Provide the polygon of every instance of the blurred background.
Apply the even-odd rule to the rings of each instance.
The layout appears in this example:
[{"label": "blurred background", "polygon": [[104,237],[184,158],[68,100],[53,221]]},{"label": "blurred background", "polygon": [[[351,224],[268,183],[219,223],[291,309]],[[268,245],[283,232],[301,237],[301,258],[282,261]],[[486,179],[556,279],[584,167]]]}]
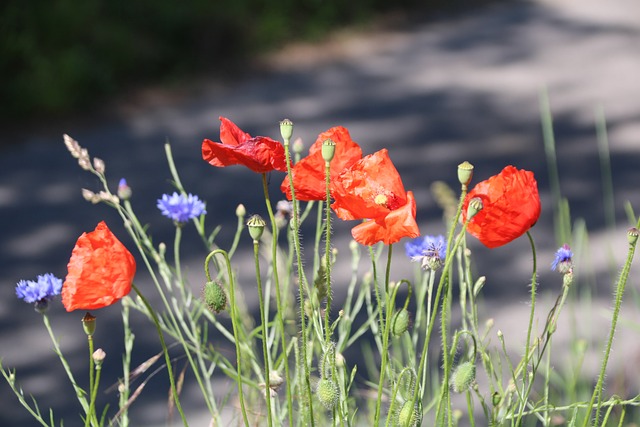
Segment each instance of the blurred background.
[{"label": "blurred background", "polygon": [[[218,140],[218,116],[226,116],[252,135],[279,136],[278,122],[288,116],[308,148],[319,133],[335,125],[346,126],[366,154],[387,147],[406,184],[416,194],[419,224],[423,235],[445,232],[430,186],[437,179],[456,186],[456,166],[466,159],[475,165],[475,182],[488,178],[509,164],[535,172],[543,203],[543,214],[532,232],[537,244],[541,287],[539,318],[543,319],[560,288],[560,278],[547,271],[560,242],[554,231],[554,207],[559,197],[566,197],[574,220],[589,231],[589,248],[580,254],[579,281],[592,296],[590,307],[570,306],[566,313],[587,315],[577,323],[577,333],[589,341],[595,356],[585,362],[586,375],[596,367],[608,322],[611,284],[626,253],[626,200],[640,212],[640,55],[640,4],[632,0],[563,2],[459,1],[455,2],[407,0],[393,3],[374,0],[345,1],[296,1],[176,2],[62,1],[5,1],[0,8],[0,153],[0,356],[7,367],[15,367],[23,388],[68,425],[75,425],[79,411],[38,314],[14,296],[15,283],[50,271],[62,278],[76,238],[102,220],[132,249],[118,218],[104,205],[93,206],[83,200],[79,189],[100,190],[99,181],[80,169],[63,146],[62,133],[69,133],[94,156],[105,159],[110,186],[125,176],[134,193],[132,204],[158,242],[172,240],[172,225],[154,207],[160,195],[173,191],[162,146],[170,140],[184,186],[208,202],[207,227],[223,226],[217,243],[227,248],[235,229],[235,207],[242,202],[250,213],[264,214],[260,177],[241,167],[214,169],[201,160],[200,146],[203,138]],[[478,275],[487,275],[483,317],[493,319],[517,352],[526,330],[531,255],[526,238],[490,251],[471,238]],[[633,327],[640,319],[630,297],[611,362],[612,393],[635,392],[633,362],[640,361],[640,342]],[[79,322],[84,313],[67,313],[55,302],[49,314],[66,356],[85,384],[86,342]],[[104,378],[116,378],[120,368],[121,322],[118,306],[98,310],[97,344],[107,351]],[[166,390],[165,371],[156,376],[130,411],[136,426],[166,425]],[[201,263],[206,253],[193,230],[186,231],[183,258],[192,286],[198,290],[204,278]],[[4,382],[0,384],[0,426],[35,426]],[[143,362],[160,348],[145,319],[134,316],[134,364]],[[555,131],[556,156],[545,153],[540,110],[546,93]],[[196,388],[186,387],[184,401],[193,426],[208,425]],[[396,249],[394,275],[398,278],[411,276],[414,266]],[[351,224],[335,222],[337,248],[346,252]],[[277,200],[282,174],[270,175],[271,196]],[[549,177],[557,162],[561,187],[554,190]],[[136,281],[142,288],[150,282],[141,266]],[[560,330],[553,343],[560,347],[571,339]],[[240,266],[249,250],[249,239],[237,257]],[[219,384],[222,396],[231,383],[222,377]],[[566,363],[566,355],[557,352],[558,370]],[[637,286],[637,273],[632,269],[631,294]],[[104,403],[117,401],[113,392],[102,397]],[[603,116],[606,120],[606,150],[601,125]],[[251,276],[243,283],[251,289]]]}]

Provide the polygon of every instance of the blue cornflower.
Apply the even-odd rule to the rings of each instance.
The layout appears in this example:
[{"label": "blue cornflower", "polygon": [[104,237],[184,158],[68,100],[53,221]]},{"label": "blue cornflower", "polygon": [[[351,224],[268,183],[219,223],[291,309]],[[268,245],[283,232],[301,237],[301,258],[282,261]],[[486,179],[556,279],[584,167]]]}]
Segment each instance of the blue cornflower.
[{"label": "blue cornflower", "polygon": [[157,206],[161,211],[162,214],[177,223],[184,223],[203,214],[206,214],[205,205],[197,196],[190,194],[186,195],[175,192],[172,195],[164,194],[161,199],[158,199]]},{"label": "blue cornflower", "polygon": [[421,261],[422,268],[426,270],[438,270],[442,265],[446,256],[446,247],[447,247],[445,239],[441,234],[437,236],[426,236],[412,240],[406,243],[405,246],[406,254],[414,261]]},{"label": "blue cornflower", "polygon": [[559,248],[555,254],[555,258],[551,265],[551,269],[554,271],[558,270],[557,271],[562,274],[568,274],[572,269],[573,265],[572,260],[573,254],[570,248],[566,243],[563,246]]},{"label": "blue cornflower", "polygon": [[62,287],[62,280],[50,273],[42,275],[38,275],[37,281],[25,280],[20,280],[16,286],[16,296],[28,303],[35,303],[38,311],[44,312],[46,309],[49,301],[55,296],[60,294]]}]

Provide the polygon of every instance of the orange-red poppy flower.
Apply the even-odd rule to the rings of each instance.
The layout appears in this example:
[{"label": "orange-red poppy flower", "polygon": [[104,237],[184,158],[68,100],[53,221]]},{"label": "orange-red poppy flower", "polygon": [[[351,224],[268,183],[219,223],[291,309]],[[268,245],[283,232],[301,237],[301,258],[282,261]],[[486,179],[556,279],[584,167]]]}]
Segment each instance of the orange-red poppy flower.
[{"label": "orange-red poppy flower", "polygon": [[352,236],[358,242],[364,245],[372,245],[381,241],[386,244],[392,244],[404,237],[414,238],[419,236],[419,231],[415,220],[416,206],[412,191],[405,192],[401,179],[395,167],[389,158],[387,149],[383,149],[373,154],[366,156],[341,173],[336,180],[333,194],[335,201],[332,206],[338,217],[344,220],[366,219],[366,221],[352,229]]},{"label": "orange-red poppy flower", "polygon": [[241,164],[258,173],[265,173],[275,170],[286,171],[285,153],[282,144],[270,138],[261,136],[253,137],[239,129],[237,125],[226,118],[220,117],[220,143],[205,139],[202,144],[202,153],[203,159],[213,166],[222,167]]},{"label": "orange-red poppy flower", "polygon": [[72,311],[78,309],[89,310],[101,308],[111,305],[129,293],[136,269],[136,264],[133,256],[109,229],[103,220],[97,226],[94,231],[82,234],[77,241],[68,264],[68,273],[62,288],[62,301],[66,311]]},{"label": "orange-red poppy flower", "polygon": [[[352,140],[346,128],[338,126],[321,133],[314,144],[310,147],[308,156],[300,160],[291,170],[293,178],[296,199],[304,201],[319,200],[326,200],[325,166],[325,162],[322,156],[322,145],[325,140],[330,139],[335,143],[335,153],[330,165],[330,184],[332,189],[333,182],[341,172],[362,158],[362,151],[358,144]],[[291,190],[288,175],[281,184],[281,189],[288,199],[291,200]]]},{"label": "orange-red poppy flower", "polygon": [[474,198],[481,198],[484,207],[468,222],[467,231],[481,241],[486,247],[493,248],[504,245],[519,237],[529,230],[538,220],[541,210],[541,206],[538,192],[537,183],[532,172],[524,170],[519,170],[513,166],[507,166],[499,174],[479,183],[468,193],[463,206],[463,221],[466,221],[466,213],[470,200]]}]

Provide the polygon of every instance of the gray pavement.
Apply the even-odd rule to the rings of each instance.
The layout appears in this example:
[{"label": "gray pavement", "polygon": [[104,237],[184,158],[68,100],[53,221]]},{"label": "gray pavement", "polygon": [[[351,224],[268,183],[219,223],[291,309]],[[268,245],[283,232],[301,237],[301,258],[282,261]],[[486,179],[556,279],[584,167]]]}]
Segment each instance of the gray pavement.
[{"label": "gray pavement", "polygon": [[[218,115],[228,116],[251,134],[279,135],[277,122],[286,116],[295,122],[295,134],[311,144],[318,133],[334,125],[345,125],[366,154],[387,147],[407,187],[416,193],[419,225],[423,234],[441,234],[444,229],[428,185],[436,179],[455,185],[457,164],[467,159],[475,165],[476,182],[511,164],[534,171],[540,186],[544,212],[532,233],[538,245],[542,299],[554,296],[561,283],[546,271],[557,245],[553,237],[553,213],[539,117],[539,93],[546,87],[554,116],[562,192],[569,200],[574,218],[583,217],[590,232],[590,252],[584,255],[581,279],[598,284],[592,307],[574,307],[566,313],[587,313],[591,323],[583,331],[597,354],[607,321],[612,261],[620,265],[626,250],[624,202],[629,200],[640,213],[640,71],[640,3],[630,0],[509,2],[478,10],[464,16],[408,24],[399,28],[362,33],[341,33],[325,44],[291,46],[270,58],[264,72],[232,83],[202,82],[178,96],[155,98],[117,109],[108,117],[24,130],[18,137],[23,143],[2,149],[0,157],[0,320],[0,355],[5,365],[15,367],[25,392],[34,394],[45,409],[50,405],[69,427],[79,423],[72,393],[37,314],[13,296],[15,283],[49,271],[63,278],[75,239],[104,218],[118,235],[125,236],[119,221],[108,208],[85,203],[79,188],[99,189],[97,179],[79,169],[62,144],[62,133],[69,133],[94,155],[105,160],[111,185],[126,177],[135,194],[133,203],[140,217],[151,225],[156,241],[171,240],[171,225],[156,211],[155,200],[172,189],[162,147],[169,138],[185,188],[208,201],[208,225],[222,224],[221,245],[228,241],[233,231],[235,205],[244,203],[250,213],[264,213],[259,177],[242,168],[215,169],[201,160],[200,145],[203,138],[218,139]],[[526,330],[527,290],[531,257],[525,238],[491,251],[472,241],[478,274],[487,275],[485,317],[496,317],[496,327],[516,341]],[[617,228],[605,228],[600,169],[593,112],[600,106],[606,111],[614,185]],[[58,305],[49,314],[71,366],[84,367],[85,351],[79,313],[68,314]],[[97,311],[99,326],[96,338],[112,360],[107,372],[118,373],[121,325],[117,306]],[[163,373],[131,410],[137,426],[165,425]],[[4,383],[0,383],[0,426],[34,426]],[[629,344],[625,351],[613,351],[612,367],[640,357],[635,331],[623,325],[617,344]],[[143,319],[133,318],[137,338],[136,361],[141,362],[159,347]],[[200,264],[204,251],[191,234],[192,244],[185,244],[184,260],[194,287],[203,279]],[[207,425],[203,403],[193,397],[185,405],[193,426]],[[412,270],[399,249],[393,273],[402,278]],[[344,247],[349,224],[337,224],[337,247]],[[628,320],[638,323],[637,307],[630,304],[622,310]],[[282,175],[271,176],[272,194],[277,194]],[[629,287],[638,289],[637,271],[634,267]],[[141,264],[136,282],[148,282]],[[187,396],[196,396],[198,390],[187,388]],[[221,379],[220,387],[229,388],[230,382]],[[103,399],[114,403],[115,396],[107,395]]]}]

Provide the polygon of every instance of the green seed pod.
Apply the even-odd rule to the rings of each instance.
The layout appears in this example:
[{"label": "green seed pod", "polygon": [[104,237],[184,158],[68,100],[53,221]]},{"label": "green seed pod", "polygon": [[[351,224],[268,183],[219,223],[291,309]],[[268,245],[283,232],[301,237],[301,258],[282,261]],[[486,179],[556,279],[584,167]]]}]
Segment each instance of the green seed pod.
[{"label": "green seed pod", "polygon": [[339,398],[340,392],[338,385],[331,379],[326,378],[322,378],[318,383],[316,390],[316,394],[319,400],[325,408],[329,410],[333,409],[337,402]]},{"label": "green seed pod", "polygon": [[226,308],[227,302],[227,298],[225,293],[221,286],[216,282],[206,282],[204,289],[204,301],[208,309],[213,312],[218,313],[222,311]]},{"label": "green seed pod", "polygon": [[393,315],[392,320],[392,331],[393,335],[397,337],[401,335],[408,330],[410,321],[410,315],[408,311],[404,308],[398,311]]},{"label": "green seed pod", "polygon": [[459,364],[453,372],[450,381],[450,386],[452,391],[458,393],[462,393],[469,389],[471,385],[475,380],[476,373],[476,369],[475,365],[471,362],[467,361]]},{"label": "green seed pod", "polygon": [[280,127],[281,135],[284,140],[286,144],[288,144],[290,139],[291,139],[293,132],[293,127],[294,125],[292,121],[288,119],[285,119],[280,122]]},{"label": "green seed pod", "polygon": [[420,408],[418,404],[411,405],[411,401],[406,401],[403,405],[398,415],[398,426],[403,427],[414,427],[418,426],[422,418],[422,414]]},{"label": "green seed pod", "polygon": [[258,215],[252,215],[247,222],[247,226],[249,230],[250,235],[255,242],[259,242],[264,230],[266,224],[264,220]]},{"label": "green seed pod", "polygon": [[333,158],[335,154],[336,147],[336,143],[332,140],[330,139],[326,139],[322,144],[322,148],[321,150],[322,156],[325,161],[325,162],[330,163]]},{"label": "green seed pod", "polygon": [[458,165],[458,177],[459,181],[462,185],[466,187],[470,182],[472,178],[473,174],[474,166],[467,161],[466,161]]}]

